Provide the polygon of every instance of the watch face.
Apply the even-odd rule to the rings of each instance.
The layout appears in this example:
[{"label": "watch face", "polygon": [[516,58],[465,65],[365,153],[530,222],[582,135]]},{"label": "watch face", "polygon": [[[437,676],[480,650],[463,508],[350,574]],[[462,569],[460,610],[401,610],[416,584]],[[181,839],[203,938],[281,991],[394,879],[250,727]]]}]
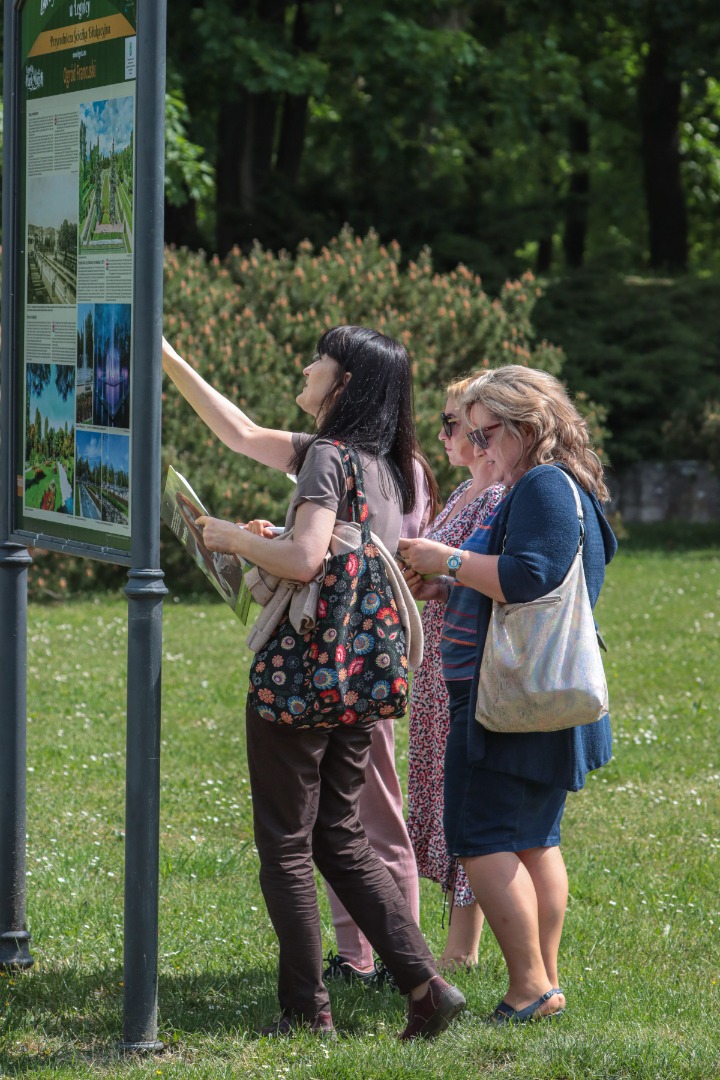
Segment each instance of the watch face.
[{"label": "watch face", "polygon": [[448,569],[452,572],[456,572],[460,568],[462,564],[462,557],[459,553],[455,553],[448,557],[447,561],[447,565]]}]

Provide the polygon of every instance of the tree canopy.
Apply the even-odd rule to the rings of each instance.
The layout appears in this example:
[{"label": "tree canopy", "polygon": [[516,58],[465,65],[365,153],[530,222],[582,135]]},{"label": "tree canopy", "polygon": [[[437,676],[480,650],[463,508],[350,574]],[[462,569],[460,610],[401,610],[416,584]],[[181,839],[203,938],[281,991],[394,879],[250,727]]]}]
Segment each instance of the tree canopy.
[{"label": "tree canopy", "polygon": [[440,266],[464,261],[497,281],[531,263],[542,272],[587,264],[675,271],[715,265],[718,238],[720,85],[720,8],[711,0],[577,0],[570,6],[557,0],[390,0],[364,0],[362,5],[304,0],[174,0],[169,22],[169,179],[168,239],[225,252],[235,245],[247,250],[255,238],[270,248],[291,247],[305,236],[322,244],[347,221],[361,232],[373,227],[412,253],[429,243]]}]

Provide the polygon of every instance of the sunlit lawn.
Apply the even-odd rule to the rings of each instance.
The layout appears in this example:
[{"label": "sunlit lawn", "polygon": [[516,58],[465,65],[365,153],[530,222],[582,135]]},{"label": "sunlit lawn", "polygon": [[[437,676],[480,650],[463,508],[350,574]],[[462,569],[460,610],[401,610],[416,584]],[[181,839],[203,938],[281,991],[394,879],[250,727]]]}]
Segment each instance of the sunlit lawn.
[{"label": "sunlit lawn", "polygon": [[[718,720],[720,693],[720,546],[665,549],[627,545],[611,568],[597,615],[610,649],[608,661],[617,757],[568,802],[563,844],[572,883],[562,954],[568,1013],[560,1023],[499,1032],[481,1024],[504,991],[502,962],[490,932],[483,938],[479,971],[460,977],[470,1010],[452,1032],[430,1045],[400,1045],[393,1037],[403,1024],[404,1003],[396,994],[341,987],[333,991],[333,1013],[343,1036],[333,1047],[303,1036],[279,1044],[256,1038],[255,1030],[275,1016],[275,941],[259,892],[243,731],[243,708],[248,659],[244,629],[221,602],[168,601],[165,610],[164,633],[159,1027],[168,1051],[155,1059],[125,1061],[115,1047],[121,1034],[126,606],[123,596],[31,608],[29,654],[28,911],[35,967],[28,975],[0,977],[0,1075],[331,1078],[370,1077],[677,1078],[720,1077],[720,857],[720,752]],[[443,946],[442,901],[437,889],[424,881],[422,926],[436,952]],[[406,768],[407,723],[397,724],[401,774]],[[327,906],[321,892],[328,951],[333,945]]]}]

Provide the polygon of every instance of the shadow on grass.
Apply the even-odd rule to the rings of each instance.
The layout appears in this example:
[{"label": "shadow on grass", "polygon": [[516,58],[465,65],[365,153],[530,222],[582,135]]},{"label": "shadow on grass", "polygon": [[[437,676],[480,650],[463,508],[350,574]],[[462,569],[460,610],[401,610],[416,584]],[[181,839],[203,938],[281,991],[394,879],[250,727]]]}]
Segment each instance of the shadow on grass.
[{"label": "shadow on grass", "polygon": [[[44,1069],[93,1068],[124,1060],[137,1060],[137,1056],[124,1053],[121,1047],[123,1016],[122,969],[105,967],[86,972],[72,967],[62,971],[32,971],[11,976],[0,985],[5,1007],[0,1018],[0,1076],[20,1076]],[[187,1043],[208,1039],[227,1051],[232,1046],[258,1038],[261,1027],[278,1017],[275,968],[253,968],[226,971],[168,974],[159,977],[158,1037],[170,1055],[183,1057]],[[339,1032],[348,1036],[385,1022],[401,1028],[406,1004],[401,996],[386,989],[379,992],[342,984],[330,988],[334,1015]]]},{"label": "shadow on grass", "polygon": [[[121,968],[105,967],[86,972],[71,967],[61,971],[37,970],[15,975],[2,985],[7,1003],[0,1024],[0,1074],[19,1075],[26,1071],[73,1062],[96,1062],[107,1057],[119,1058],[123,1019],[123,984]],[[231,1033],[235,1039],[255,1033],[259,1018],[271,1017],[275,1001],[275,976],[270,970],[256,969],[194,974],[161,975],[159,981],[159,1037],[172,1043],[185,1033],[204,1034],[221,1038]]]}]

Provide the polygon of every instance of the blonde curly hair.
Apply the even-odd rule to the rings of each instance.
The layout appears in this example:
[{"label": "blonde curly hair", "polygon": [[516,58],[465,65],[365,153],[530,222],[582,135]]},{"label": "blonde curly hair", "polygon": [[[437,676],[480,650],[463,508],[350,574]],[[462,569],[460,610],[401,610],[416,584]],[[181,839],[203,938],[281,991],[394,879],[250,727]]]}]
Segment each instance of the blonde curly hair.
[{"label": "blonde curly hair", "polygon": [[446,387],[446,396],[452,398],[458,403],[471,384],[485,372],[478,371],[472,374],[453,381]]},{"label": "blonde curly hair", "polygon": [[467,428],[473,427],[469,415],[473,406],[479,404],[500,421],[507,432],[517,441],[519,448],[523,448],[524,436],[531,432],[533,441],[523,456],[528,468],[541,464],[560,463],[567,466],[584,489],[594,494],[603,502],[611,497],[604,482],[602,464],[591,446],[587,424],[574,405],[562,383],[548,372],[519,365],[507,365],[486,371],[468,383],[457,400],[459,414]]}]

